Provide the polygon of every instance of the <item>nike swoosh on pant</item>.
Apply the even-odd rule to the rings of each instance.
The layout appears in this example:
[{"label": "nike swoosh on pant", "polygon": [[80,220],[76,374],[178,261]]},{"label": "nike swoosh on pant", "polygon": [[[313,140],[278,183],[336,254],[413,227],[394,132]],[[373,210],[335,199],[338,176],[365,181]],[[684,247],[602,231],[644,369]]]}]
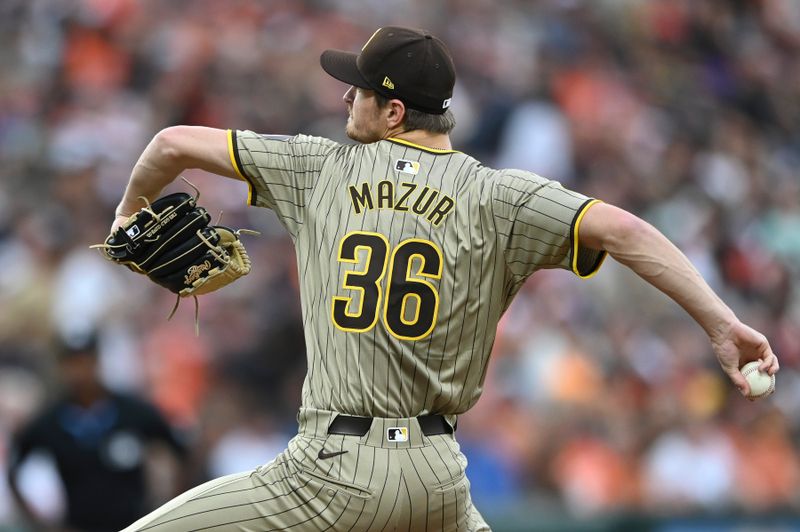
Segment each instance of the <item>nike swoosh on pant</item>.
[{"label": "nike swoosh on pant", "polygon": [[347,450],[343,451],[334,452],[328,453],[325,452],[324,449],[320,449],[318,456],[319,459],[323,460],[327,459],[344,454],[348,452]]}]

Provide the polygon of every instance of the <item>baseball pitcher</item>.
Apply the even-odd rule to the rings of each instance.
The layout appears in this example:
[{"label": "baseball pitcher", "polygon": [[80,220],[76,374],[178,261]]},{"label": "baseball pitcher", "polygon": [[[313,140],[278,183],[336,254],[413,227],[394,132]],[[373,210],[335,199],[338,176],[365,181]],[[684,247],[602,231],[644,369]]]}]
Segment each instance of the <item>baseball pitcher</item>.
[{"label": "baseball pitcher", "polygon": [[457,420],[480,396],[498,321],[526,279],[541,268],[563,268],[584,279],[595,274],[608,254],[680,304],[706,332],[723,369],[743,394],[749,390],[739,368],[748,361],[762,359],[761,368],[774,375],[779,365],[764,336],[743,324],[705,283],[683,254],[652,226],[622,210],[524,170],[494,170],[452,147],[449,135],[455,124],[450,108],[455,80],[454,63],[444,44],[430,33],[398,27],[378,28],[358,54],[329,50],[320,56],[323,70],[349,86],[343,98],[349,115],[345,132],[358,143],[347,145],[316,137],[264,135],[249,131],[180,126],[160,131],[141,155],[118,208],[111,232],[125,223],[144,197],[151,201],[186,168],[199,168],[248,183],[248,204],[274,210],[296,246],[308,363],[296,436],[275,460],[253,471],[217,479],[193,489],[133,524],[128,530],[161,532],[199,530],[476,531],[490,529],[471,501],[465,459],[457,442]]}]

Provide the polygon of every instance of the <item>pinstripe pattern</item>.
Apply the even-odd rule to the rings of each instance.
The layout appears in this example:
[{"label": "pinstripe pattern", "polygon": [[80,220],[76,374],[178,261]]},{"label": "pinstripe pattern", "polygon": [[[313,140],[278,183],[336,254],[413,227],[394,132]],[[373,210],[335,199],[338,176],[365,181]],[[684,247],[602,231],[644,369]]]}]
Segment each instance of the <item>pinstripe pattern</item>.
[{"label": "pinstripe pattern", "polygon": [[[489,529],[472,504],[465,470],[467,463],[452,435],[423,436],[415,418],[396,418],[376,419],[365,437],[327,435],[327,426],[335,413],[303,408],[300,414],[300,432],[289,444],[288,448],[272,462],[251,472],[225,476],[195,488],[135,523],[125,531],[167,532],[210,531],[296,531],[317,530],[354,531],[484,531]],[[387,442],[385,436],[388,427],[404,426],[409,428],[409,442]],[[316,457],[321,449],[347,452],[331,459],[320,460]]]},{"label": "pinstripe pattern", "polygon": [[[573,268],[573,224],[589,199],[535,174],[516,170],[493,171],[461,152],[424,150],[404,142],[384,141],[366,145],[340,145],[326,139],[303,136],[287,138],[264,137],[251,132],[237,132],[234,143],[242,173],[249,179],[257,205],[273,208],[294,237],[298,259],[309,370],[303,389],[303,405],[361,416],[402,416],[432,413],[459,414],[472,407],[480,394],[497,322],[525,279],[538,268]],[[427,337],[414,341],[403,340],[392,334],[380,316],[375,326],[363,333],[339,330],[330,317],[333,297],[352,298],[348,307],[352,313],[362,305],[359,293],[343,285],[347,271],[364,271],[367,254],[362,253],[355,264],[337,259],[342,238],[355,231],[384,234],[390,251],[409,238],[423,238],[442,250],[443,272],[435,287],[440,299],[434,329]],[[598,269],[603,254],[582,248],[575,262],[578,275],[587,275]],[[425,215],[445,196],[454,200],[456,206],[435,226]],[[416,176],[394,169],[398,159],[420,163]],[[407,200],[407,211],[387,207],[412,186],[416,187]],[[350,186],[365,198],[362,204],[354,203]],[[379,191],[394,187],[394,198],[379,197]],[[383,298],[389,285],[385,277],[380,281]]]},{"label": "pinstripe pattern", "polygon": [[[322,138],[264,136],[245,131],[229,133],[229,147],[235,171],[249,183],[249,203],[274,210],[294,240],[297,253],[308,363],[297,435],[278,459],[252,472],[220,478],[188,492],[128,528],[158,532],[194,530],[476,531],[489,529],[470,500],[465,458],[452,435],[424,436],[414,415],[445,414],[451,426],[480,396],[497,323],[526,278],[540,268],[564,268],[586,277],[598,269],[604,254],[576,247],[581,215],[592,201],[532,173],[491,170],[461,152],[424,149],[402,141],[383,141],[367,145],[341,145]],[[336,413],[375,418],[365,437],[326,434]],[[387,441],[389,427],[406,427],[408,442]],[[317,458],[322,450],[345,453],[326,459]]]}]

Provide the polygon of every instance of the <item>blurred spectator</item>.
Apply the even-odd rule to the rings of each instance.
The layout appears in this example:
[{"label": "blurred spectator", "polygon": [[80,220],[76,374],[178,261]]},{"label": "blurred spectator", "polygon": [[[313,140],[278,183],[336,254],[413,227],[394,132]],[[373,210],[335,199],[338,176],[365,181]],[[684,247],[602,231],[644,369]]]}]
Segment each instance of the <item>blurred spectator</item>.
[{"label": "blurred spectator", "polygon": [[[11,437],[40,407],[45,398],[44,382],[28,369],[14,365],[7,364],[0,367],[0,478],[7,478],[10,457]],[[3,481],[0,485],[0,523],[13,523],[16,514],[9,485]],[[40,492],[40,500],[45,506],[54,507],[48,493]]]},{"label": "blurred spectator", "polygon": [[254,469],[270,461],[286,448],[289,438],[280,432],[273,421],[264,415],[254,414],[251,409],[242,413],[236,424],[226,430],[215,443],[209,454],[208,461],[208,475],[213,478]]},{"label": "blurred spectator", "polygon": [[60,367],[64,393],[22,428],[13,440],[8,476],[11,489],[24,515],[37,529],[45,526],[35,509],[37,503],[25,497],[38,497],[36,493],[22,494],[18,474],[27,459],[39,453],[48,456],[54,464],[65,493],[65,514],[62,524],[64,528],[90,532],[108,532],[122,528],[145,513],[149,506],[152,487],[147,485],[145,471],[148,449],[155,444],[168,445],[176,458],[183,460],[186,454],[185,446],[176,438],[166,421],[152,405],[133,397],[116,394],[105,388],[98,378],[96,336],[85,336],[66,339],[61,353]]},{"label": "blurred spectator", "polygon": [[[702,334],[671,305],[613,262],[586,284],[548,271],[527,281],[502,321],[481,400],[459,423],[459,439],[470,452],[475,499],[539,500],[593,517],[623,508],[765,512],[778,507],[800,513],[800,479],[794,457],[800,455],[800,168],[800,2],[793,0],[559,0],[492,2],[486,0],[386,1],[190,0],[5,0],[0,3],[0,161],[0,365],[17,368],[23,345],[25,362],[52,389],[59,371],[48,346],[59,335],[89,327],[102,328],[113,348],[99,360],[104,381],[115,390],[142,393],[193,436],[193,449],[206,459],[189,474],[199,480],[213,468],[235,468],[227,448],[270,459],[272,437],[291,432],[304,366],[296,267],[289,240],[274,218],[245,208],[245,184],[208,179],[200,171],[186,176],[201,188],[203,205],[230,224],[263,231],[247,244],[257,268],[229,291],[200,298],[201,337],[194,337],[192,305],[183,305],[170,323],[171,295],[107,264],[86,248],[105,239],[116,199],[146,141],[162,127],[182,123],[290,134],[305,131],[344,141],[341,87],[318,68],[318,51],[330,46],[353,50],[364,31],[391,24],[425,27],[452,44],[459,79],[453,105],[458,123],[453,140],[489,165],[518,166],[567,182],[576,189],[642,215],[680,245],[739,316],[767,334],[783,365],[774,397],[753,404],[731,396]],[[254,393],[240,422],[220,423],[221,394]],[[28,418],[30,409],[15,403],[7,419],[0,418],[0,442]],[[708,468],[698,486],[680,480],[680,471]],[[760,468],[768,469],[775,483],[754,481]],[[233,381],[215,378],[214,372],[239,374]],[[744,453],[760,457],[742,467]]]},{"label": "blurred spectator", "polygon": [[569,509],[577,515],[594,515],[599,513],[617,511],[636,506],[638,490],[636,466],[626,454],[612,447],[607,438],[576,435],[565,446],[557,451],[552,467],[553,477]]},{"label": "blurred spectator", "polygon": [[685,427],[677,427],[661,435],[649,450],[644,463],[644,492],[651,511],[685,513],[702,509],[709,510],[724,508],[732,498],[735,483],[736,455],[731,441],[722,431],[707,425],[691,422]]},{"label": "blurred spectator", "polygon": [[800,458],[793,447],[785,418],[776,412],[769,415],[753,419],[744,425],[734,440],[738,447],[739,458],[736,470],[736,502],[748,511],[755,512],[762,512],[775,508],[794,508],[798,503],[798,494],[796,487],[800,478]]}]

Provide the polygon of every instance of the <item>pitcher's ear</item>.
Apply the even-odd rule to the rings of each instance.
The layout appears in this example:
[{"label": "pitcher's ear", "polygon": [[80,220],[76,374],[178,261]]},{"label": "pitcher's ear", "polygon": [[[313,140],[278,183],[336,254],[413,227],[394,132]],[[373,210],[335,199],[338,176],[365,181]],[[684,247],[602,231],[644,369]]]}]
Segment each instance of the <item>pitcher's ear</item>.
[{"label": "pitcher's ear", "polygon": [[388,106],[389,111],[387,117],[387,126],[392,129],[401,125],[405,119],[406,107],[404,103],[398,99],[390,99]]}]

